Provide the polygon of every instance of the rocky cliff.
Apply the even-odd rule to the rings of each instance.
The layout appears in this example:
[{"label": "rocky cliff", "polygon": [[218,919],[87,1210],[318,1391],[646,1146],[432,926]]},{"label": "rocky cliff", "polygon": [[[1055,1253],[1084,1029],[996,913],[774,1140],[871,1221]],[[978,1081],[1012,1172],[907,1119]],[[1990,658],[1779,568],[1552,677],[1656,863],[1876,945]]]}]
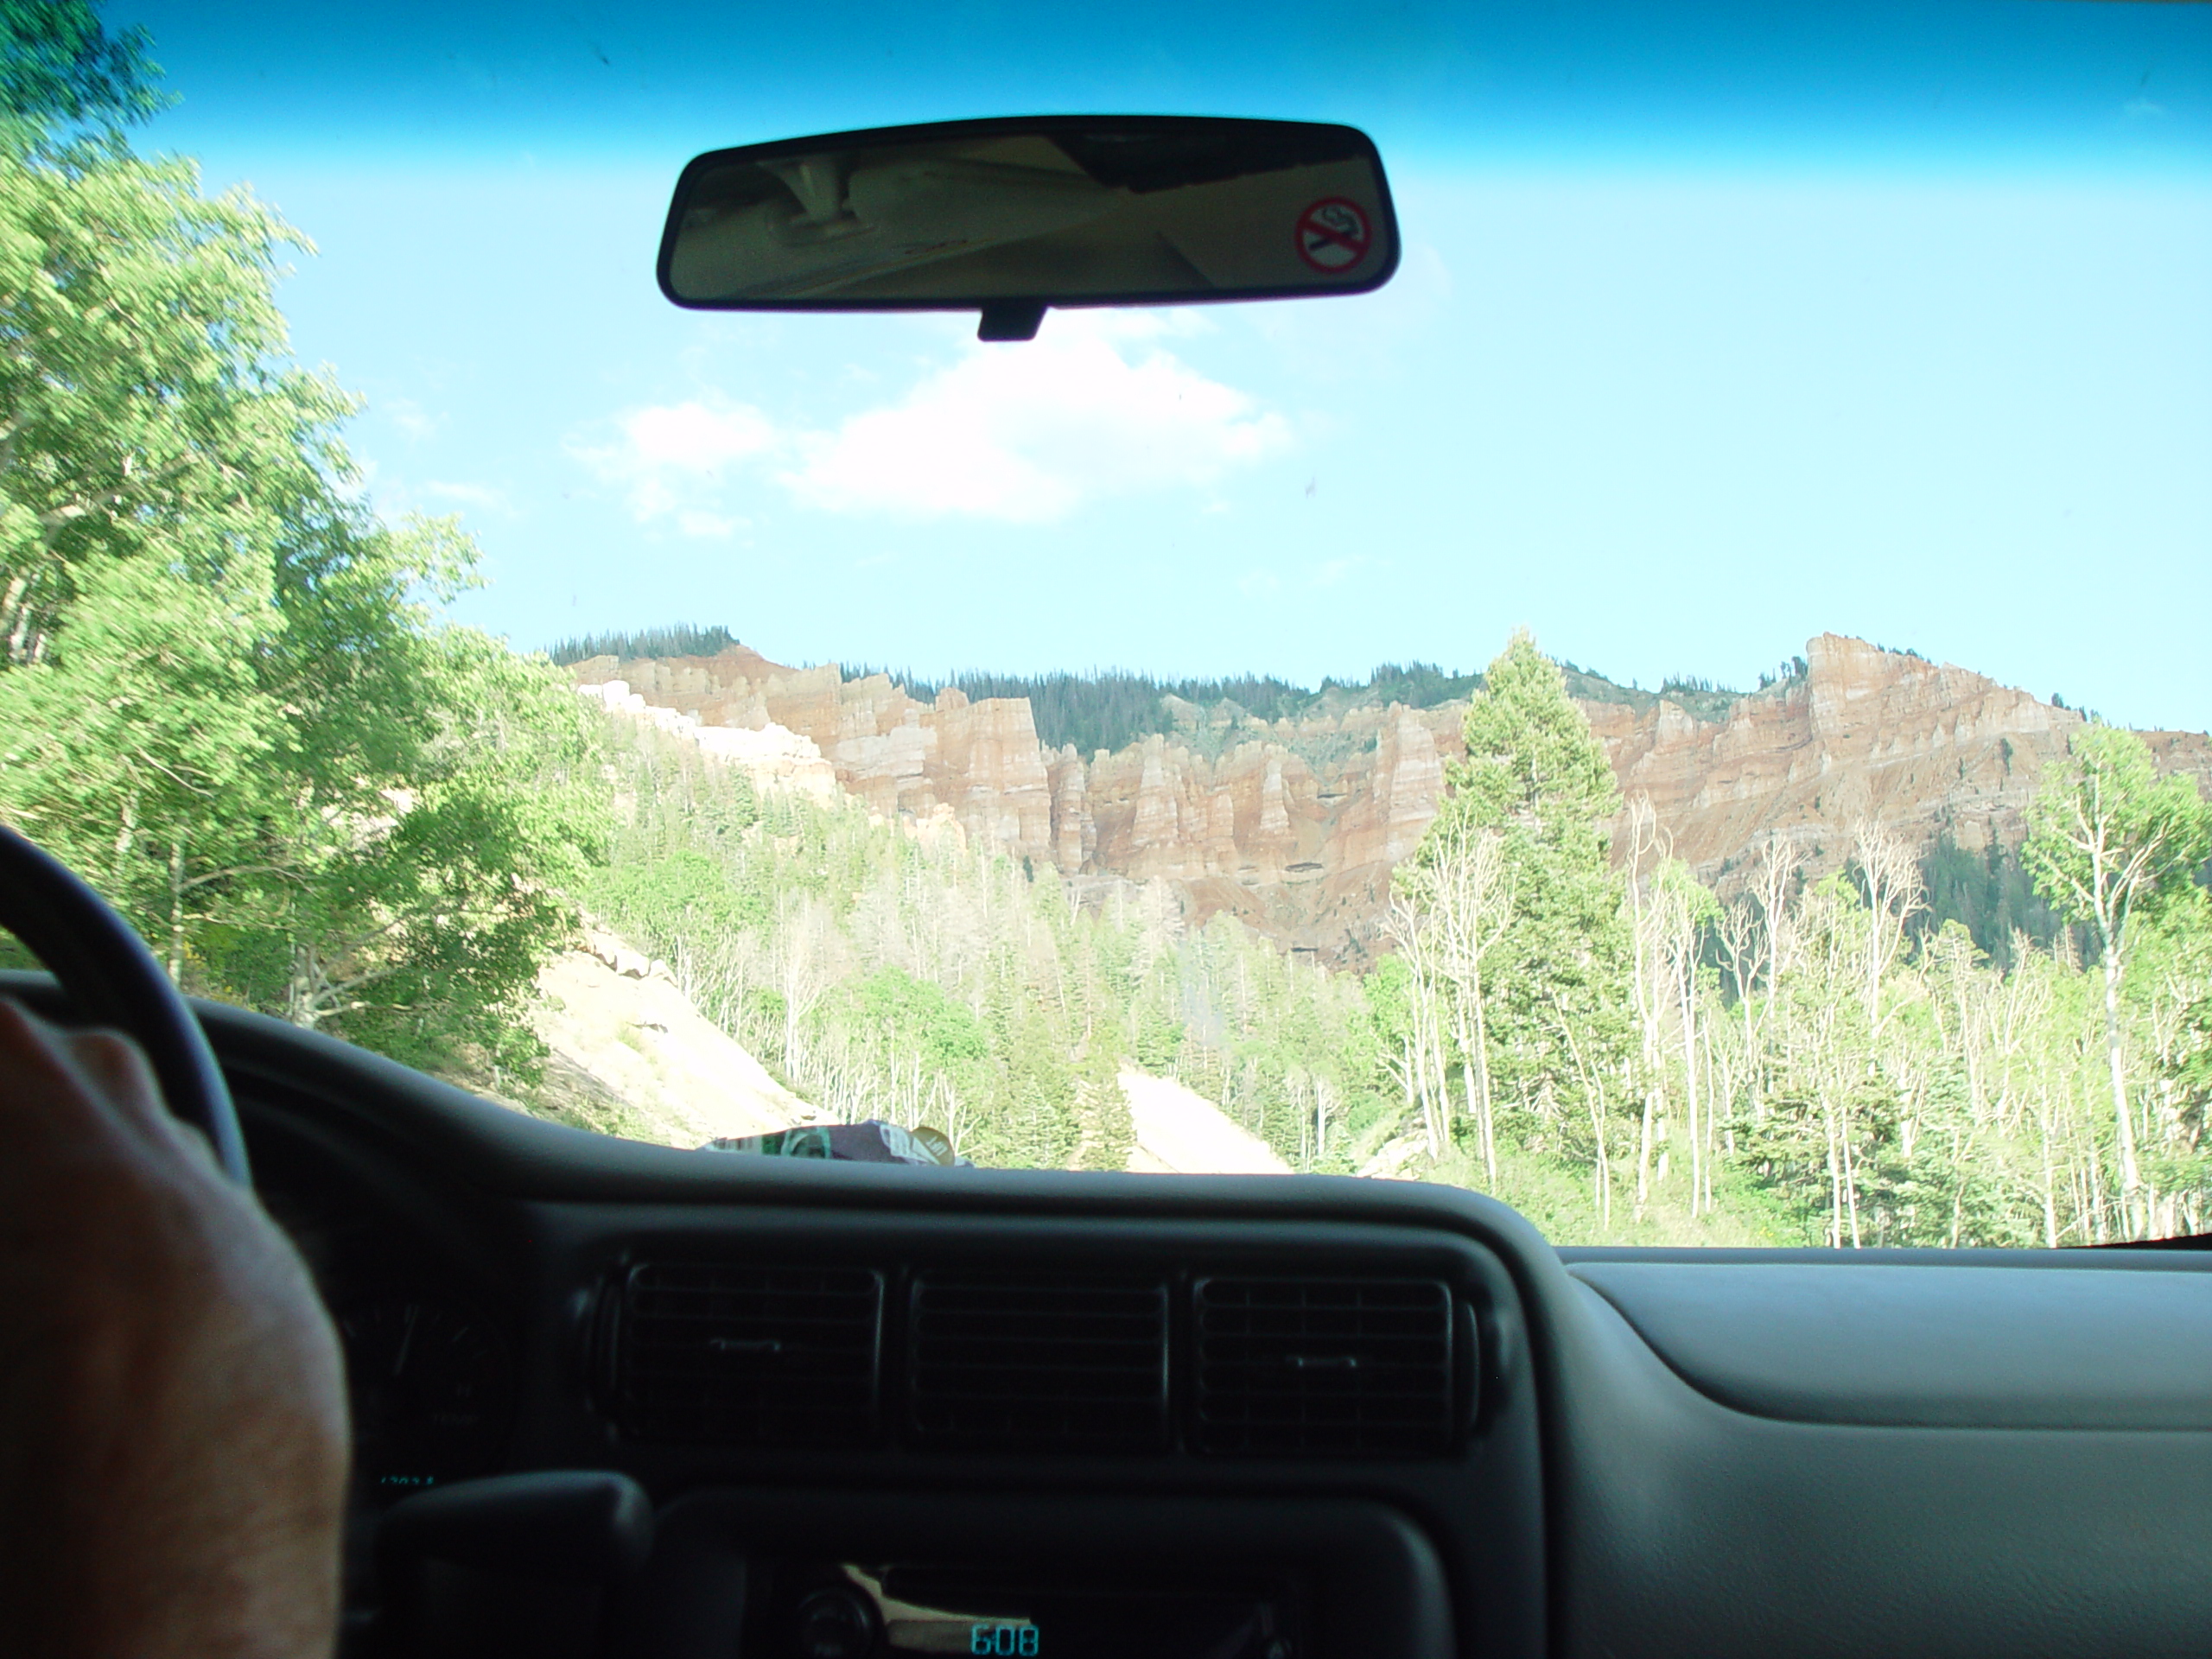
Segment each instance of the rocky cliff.
[{"label": "rocky cliff", "polygon": [[[1970,671],[1830,634],[1808,642],[1804,676],[1732,702],[1720,720],[1698,720],[1666,699],[1641,712],[1612,704],[1583,705],[1608,748],[1625,793],[1648,795],[1679,856],[1725,890],[1732,873],[1770,835],[1796,841],[1815,874],[1834,868],[1848,855],[1852,824],[1870,817],[1923,847],[1945,832],[1967,849],[2018,846],[2043,764],[2062,753],[2084,717]],[[2212,746],[2202,734],[2145,733],[2161,763],[2212,787]]]},{"label": "rocky cliff", "polygon": [[[1194,925],[1224,910],[1299,952],[1348,963],[1371,955],[1392,865],[1414,848],[1437,810],[1447,763],[1460,755],[1463,702],[1423,709],[1359,705],[1270,723],[1233,709],[1179,708],[1177,732],[1090,756],[1041,745],[1027,699],[970,699],[951,687],[923,702],[881,675],[846,682],[836,665],[787,669],[738,645],[711,658],[582,662],[575,678],[614,705],[651,709],[772,785],[817,786],[819,767],[877,814],[957,822],[969,838],[1053,868],[1080,885],[1161,879],[1175,887]],[[2082,716],[1965,671],[1827,634],[1808,645],[1802,676],[1698,712],[1663,696],[1578,699],[1608,748],[1625,793],[1648,795],[1677,854],[1722,888],[1769,836],[1794,839],[1816,875],[1847,857],[1853,823],[1873,817],[1924,845],[1947,831],[1962,846],[2016,845],[2043,761],[2060,752]],[[2212,785],[2212,747],[2201,734],[2148,734],[2161,761]]]}]

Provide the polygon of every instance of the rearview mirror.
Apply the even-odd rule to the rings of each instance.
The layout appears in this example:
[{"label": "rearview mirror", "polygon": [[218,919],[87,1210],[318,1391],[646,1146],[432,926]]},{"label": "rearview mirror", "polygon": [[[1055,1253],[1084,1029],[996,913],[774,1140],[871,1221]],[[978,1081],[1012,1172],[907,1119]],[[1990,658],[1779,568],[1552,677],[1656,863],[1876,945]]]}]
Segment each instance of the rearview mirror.
[{"label": "rearview mirror", "polygon": [[1047,307],[1175,304],[1368,292],[1388,280],[1398,261],[1397,228],[1379,155],[1364,133],[1340,125],[1200,118],[1058,117],[958,122],[831,135],[707,153],[687,165],[675,191],[658,257],[658,283],[671,302],[696,308],[763,310],[979,309],[983,339],[1030,339]]}]

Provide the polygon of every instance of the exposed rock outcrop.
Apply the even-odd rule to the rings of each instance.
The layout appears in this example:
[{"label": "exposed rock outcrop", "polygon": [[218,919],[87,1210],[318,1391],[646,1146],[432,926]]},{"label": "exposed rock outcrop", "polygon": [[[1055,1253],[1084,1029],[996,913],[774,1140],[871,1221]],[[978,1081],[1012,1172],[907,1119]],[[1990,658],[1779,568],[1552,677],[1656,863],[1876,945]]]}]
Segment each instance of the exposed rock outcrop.
[{"label": "exposed rock outcrop", "polygon": [[[1624,791],[1648,794],[1679,855],[1707,879],[1722,884],[1770,834],[1796,842],[1815,874],[1835,868],[1849,853],[1852,824],[1868,817],[1923,847],[1945,832],[1964,848],[2017,847],[2024,834],[2024,815],[2046,761],[2061,754],[2084,717],[1965,670],[1880,649],[1853,639],[1825,634],[1807,645],[1805,677],[1735,702],[1721,721],[1698,721],[1666,701],[1638,714],[1618,705],[1585,705],[1596,730],[1605,738]],[[2163,764],[2212,783],[2212,750],[2202,734],[2146,733]]]},{"label": "exposed rock outcrop", "polygon": [[[576,681],[607,702],[675,724],[774,787],[840,788],[883,816],[957,824],[967,836],[1096,887],[1102,877],[1171,883],[1193,925],[1226,911],[1301,954],[1352,963],[1371,955],[1393,864],[1414,849],[1438,809],[1448,763],[1462,755],[1463,702],[1424,709],[1360,705],[1275,723],[1182,705],[1178,732],[1090,756],[1041,747],[1026,698],[970,699],[950,687],[925,703],[880,674],[846,683],[836,665],[787,669],[738,645],[711,658],[578,664]],[[1924,844],[1947,831],[1966,848],[2017,843],[2042,764],[2061,752],[2082,717],[1967,671],[1827,634],[1808,644],[1803,676],[1735,700],[1714,720],[1667,697],[1634,692],[1581,701],[1627,792],[1649,795],[1678,855],[1724,889],[1770,835],[1794,839],[1816,875],[1846,859],[1853,822],[1870,817]],[[2162,764],[2212,785],[2212,746],[2199,734],[2146,734]]]},{"label": "exposed rock outcrop", "polygon": [[833,798],[839,789],[836,772],[813,741],[769,721],[759,728],[702,724],[696,715],[648,702],[642,694],[632,692],[625,680],[615,679],[577,688],[610,710],[649,719],[658,727],[690,738],[707,753],[742,768],[760,787],[794,791],[824,801]]}]

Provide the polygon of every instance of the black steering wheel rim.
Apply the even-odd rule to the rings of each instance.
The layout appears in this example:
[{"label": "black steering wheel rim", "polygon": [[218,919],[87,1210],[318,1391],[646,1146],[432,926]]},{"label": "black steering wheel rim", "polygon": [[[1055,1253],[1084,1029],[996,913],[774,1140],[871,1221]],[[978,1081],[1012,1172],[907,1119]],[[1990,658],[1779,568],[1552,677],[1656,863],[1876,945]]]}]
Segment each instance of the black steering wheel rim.
[{"label": "black steering wheel rim", "polygon": [[98,893],[67,867],[11,828],[0,824],[0,926],[11,932],[52,972],[73,1005],[90,1020],[122,1030],[144,1049],[170,1110],[204,1134],[222,1168],[242,1185],[251,1185],[245,1144],[227,1084],[203,1030],[189,1004],[138,934]]}]

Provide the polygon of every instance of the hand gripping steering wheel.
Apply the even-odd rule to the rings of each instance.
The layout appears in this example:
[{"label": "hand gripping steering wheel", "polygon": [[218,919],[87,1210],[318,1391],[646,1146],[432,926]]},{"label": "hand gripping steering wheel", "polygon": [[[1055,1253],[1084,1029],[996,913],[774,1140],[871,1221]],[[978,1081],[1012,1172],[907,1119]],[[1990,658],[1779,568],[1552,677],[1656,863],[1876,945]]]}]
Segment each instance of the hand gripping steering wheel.
[{"label": "hand gripping steering wheel", "polygon": [[79,1013],[95,1022],[123,1030],[145,1051],[170,1110],[205,1135],[223,1169],[242,1185],[251,1185],[245,1146],[231,1095],[204,1032],[189,1005],[137,932],[99,894],[66,866],[13,830],[0,824],[0,920],[54,976]]}]

